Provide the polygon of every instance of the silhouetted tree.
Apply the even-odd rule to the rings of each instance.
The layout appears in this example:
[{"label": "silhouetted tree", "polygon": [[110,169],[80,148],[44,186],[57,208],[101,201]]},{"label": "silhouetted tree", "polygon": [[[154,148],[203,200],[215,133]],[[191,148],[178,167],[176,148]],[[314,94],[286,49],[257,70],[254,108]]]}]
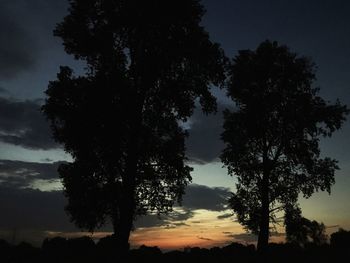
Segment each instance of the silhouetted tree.
[{"label": "silhouetted tree", "polygon": [[314,220],[312,221],[302,216],[300,207],[285,207],[285,215],[284,222],[286,229],[286,237],[288,242],[297,244],[303,247],[308,243],[312,242],[314,244],[319,246],[327,242],[327,236],[325,232],[325,225]]},{"label": "silhouetted tree", "polygon": [[330,243],[332,247],[340,249],[347,249],[348,252],[350,247],[350,231],[345,230],[341,228],[338,228],[340,229],[336,232],[331,234]]},{"label": "silhouetted tree", "polygon": [[227,84],[227,94],[236,104],[236,109],[232,111],[226,110],[224,114],[224,130],[222,138],[226,145],[221,157],[222,161],[227,168],[229,174],[237,176],[238,182],[230,200],[230,205],[236,213],[239,222],[249,230],[258,234],[258,249],[263,250],[267,247],[269,236],[269,224],[276,221],[276,213],[285,209],[286,205],[297,205],[298,194],[302,193],[306,198],[311,196],[315,191],[329,191],[334,182],[334,172],[338,168],[336,160],[329,158],[320,158],[319,140],[320,136],[330,136],[336,130],[340,128],[349,110],[338,101],[332,104],[324,100],[318,95],[319,89],[311,86],[315,79],[314,64],[304,57],[300,57],[293,53],[285,46],[280,46],[275,42],[265,41],[255,51],[247,50],[240,51],[230,67],[230,78]]},{"label": "silhouetted tree", "polygon": [[50,121],[55,139],[64,145],[65,150],[72,155],[74,162],[60,166],[59,170],[69,202],[66,208],[72,219],[79,227],[92,230],[101,226],[111,218],[118,245],[125,251],[134,218],[149,211],[161,213],[170,211],[174,201],[180,199],[185,187],[191,179],[190,174],[191,168],[186,164],[184,141],[187,134],[180,124],[191,115],[198,98],[205,113],[213,112],[216,107],[215,99],[210,92],[210,85],[218,85],[224,78],[223,67],[225,63],[225,58],[218,44],[211,42],[207,33],[200,24],[204,11],[198,0],[161,1],[157,0],[144,1],[128,0],[71,0],[69,12],[62,23],[58,24],[54,35],[61,37],[67,53],[72,54],[75,58],[87,62],[85,75],[75,76],[70,68],[62,66],[56,80],[51,82],[46,92],[47,98],[43,110]]}]

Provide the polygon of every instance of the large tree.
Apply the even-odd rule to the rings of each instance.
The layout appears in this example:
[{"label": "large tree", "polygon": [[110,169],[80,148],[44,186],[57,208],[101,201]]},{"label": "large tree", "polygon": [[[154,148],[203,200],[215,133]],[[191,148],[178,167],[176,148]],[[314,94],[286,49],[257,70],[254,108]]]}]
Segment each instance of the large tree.
[{"label": "large tree", "polygon": [[254,51],[248,50],[243,50],[232,60],[227,85],[227,94],[235,103],[235,111],[224,111],[224,130],[222,138],[226,145],[221,156],[222,161],[228,169],[229,174],[237,177],[238,181],[235,192],[230,199],[230,204],[237,216],[239,222],[248,230],[258,235],[258,249],[263,251],[268,245],[270,223],[276,222],[276,212],[280,214],[288,208],[298,208],[298,196],[301,192],[305,198],[309,197],[316,191],[329,191],[334,183],[334,173],[338,168],[336,160],[320,155],[319,141],[322,136],[327,137],[340,128],[349,110],[338,101],[332,104],[320,97],[318,88],[312,87],[315,79],[314,65],[308,58],[299,56],[289,50],[286,46],[282,46],[275,42],[265,41]]},{"label": "large tree", "polygon": [[174,202],[181,199],[185,187],[191,180],[190,173],[191,169],[186,163],[184,140],[187,134],[181,125],[192,113],[198,98],[205,114],[214,111],[216,107],[215,99],[210,92],[211,85],[219,85],[224,78],[223,67],[225,63],[225,57],[219,45],[210,41],[208,34],[200,24],[204,11],[198,0],[163,1],[159,0],[140,1],[136,0],[71,0],[69,13],[55,30],[55,35],[61,37],[67,53],[86,63],[85,74],[76,77],[70,68],[63,66],[57,76],[57,80],[51,81],[46,92],[47,98],[43,110],[50,121],[54,137],[73,158],[73,162],[60,166],[59,171],[69,203],[66,208],[71,218],[79,227],[93,230],[103,225],[110,220],[113,224],[115,236],[123,251],[128,247],[128,241],[133,222],[136,216],[151,212],[161,213],[170,211]]}]

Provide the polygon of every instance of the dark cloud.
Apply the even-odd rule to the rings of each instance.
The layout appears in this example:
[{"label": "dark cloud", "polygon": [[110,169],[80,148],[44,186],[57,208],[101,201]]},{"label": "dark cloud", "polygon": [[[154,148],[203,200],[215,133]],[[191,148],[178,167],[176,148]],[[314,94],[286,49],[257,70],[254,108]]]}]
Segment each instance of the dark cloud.
[{"label": "dark cloud", "polygon": [[[5,230],[18,229],[18,231],[30,229],[34,231],[56,231],[61,232],[74,231],[78,230],[73,223],[70,223],[68,215],[65,213],[64,208],[67,202],[62,191],[57,191],[45,192],[33,189],[17,189],[0,186],[0,211],[7,211],[2,216],[0,222],[0,230]],[[168,215],[164,215],[160,217],[156,215],[146,215],[136,220],[135,224],[135,228],[163,227],[169,229],[187,225],[184,221],[192,217],[195,214],[187,209],[182,211],[174,211]],[[109,223],[101,229],[111,231],[112,227]]]},{"label": "dark cloud", "polygon": [[165,226],[165,229],[172,229],[176,228],[180,226],[189,226],[187,227],[191,226],[183,222],[179,222],[177,223],[172,223]]},{"label": "dark cloud", "polygon": [[[58,148],[59,146],[52,138],[48,123],[40,110],[42,100],[35,100],[19,101],[9,98],[0,97],[0,140],[4,142],[32,149],[49,149]],[[197,163],[205,163],[213,161],[217,159],[223,147],[223,144],[220,139],[220,135],[222,131],[222,112],[226,106],[220,104],[216,115],[204,116],[198,108],[191,120],[190,136],[186,143],[190,160]]]},{"label": "dark cloud", "polygon": [[[22,72],[33,72],[33,69],[43,68],[40,65],[44,63],[56,64],[58,62],[54,55],[58,48],[63,49],[59,44],[58,39],[53,36],[53,30],[56,24],[62,20],[67,11],[68,5],[68,1],[64,0],[37,0],[33,1],[23,0],[13,0],[9,1],[1,1],[0,8],[0,23],[1,27],[0,34],[0,80],[16,79]],[[46,57],[48,51],[50,51],[50,58]],[[25,90],[27,87],[23,87]]]},{"label": "dark cloud", "polygon": [[[177,222],[184,221],[194,216],[193,210],[200,209],[204,209],[214,211],[224,211],[226,208],[227,199],[230,195],[230,191],[228,188],[216,187],[213,188],[202,185],[192,184],[187,187],[185,195],[183,197],[182,207],[177,209],[170,214],[161,216],[160,218],[156,215],[150,215],[141,218],[138,224],[138,227],[145,227],[150,226],[165,225],[171,222]],[[43,180],[43,182],[58,179],[57,167],[63,162],[47,163],[35,163],[18,161],[0,160],[0,185],[3,187],[11,188],[16,190],[31,187],[35,180]]]},{"label": "dark cloud", "polygon": [[50,163],[54,161],[54,160],[49,158],[45,158],[40,160],[42,161],[40,162]]},{"label": "dark cloud", "polygon": [[[236,234],[232,232],[224,232],[222,233],[229,237],[232,237],[236,242],[249,243],[257,242],[258,238],[258,236],[251,233],[244,233]],[[285,233],[276,232],[275,230],[275,232],[271,232],[270,235],[272,237],[285,237]]]},{"label": "dark cloud", "polygon": [[47,163],[36,163],[17,161],[4,160],[0,160],[0,185],[3,187],[7,187],[12,189],[16,189],[32,187],[32,184],[37,180],[43,180],[49,182],[53,180],[58,179],[58,175],[57,168],[63,162]]},{"label": "dark cloud", "polygon": [[338,228],[341,226],[339,225],[326,225],[328,226],[324,226],[328,229],[334,228]]},{"label": "dark cloud", "polygon": [[281,233],[276,231],[272,232],[270,232],[270,236],[273,237],[283,237],[287,234],[284,233]]},{"label": "dark cloud", "polygon": [[[186,189],[181,208],[179,207],[174,211],[166,215],[156,216],[158,215],[149,215],[141,217],[136,221],[135,226],[136,228],[146,227],[165,226],[168,228],[173,228],[179,225],[176,224],[183,224],[183,222],[195,216],[195,210],[200,209],[208,210],[213,211],[222,211],[226,210],[227,199],[230,195],[230,191],[228,188],[216,187],[212,188],[204,185],[190,184]],[[200,223],[200,221],[194,221],[193,223]]]},{"label": "dark cloud", "polygon": [[[67,14],[69,4],[69,0],[37,0],[33,1],[23,0],[11,0],[6,6],[12,13],[16,12],[24,15],[26,19],[32,23],[34,22],[41,23],[36,26],[38,27],[46,29],[48,34],[52,37],[52,32],[53,28],[57,22],[61,21],[64,15]],[[32,28],[33,31],[40,29],[38,28]],[[26,25],[28,26],[32,24]]]},{"label": "dark cloud", "polygon": [[12,99],[0,97],[0,141],[32,149],[42,149],[46,150],[60,147],[52,139],[48,123],[40,110],[42,100],[37,100],[17,101]]},{"label": "dark cloud", "polygon": [[189,208],[184,206],[178,210],[173,211],[167,215],[163,216],[164,220],[172,222],[184,221],[189,219],[193,217],[195,213],[196,212],[191,211]]},{"label": "dark cloud", "polygon": [[34,37],[21,26],[18,19],[14,19],[15,15],[6,7],[8,6],[2,4],[0,11],[0,23],[1,27],[0,34],[0,80],[15,78],[18,74],[35,66],[36,62],[36,57],[38,50],[36,46]]},{"label": "dark cloud", "polygon": [[75,229],[74,225],[70,223],[68,217],[64,211],[64,207],[66,202],[65,198],[61,191],[43,192],[38,190],[28,189],[14,189],[1,186],[0,189],[0,211],[2,211],[0,223],[0,229],[17,229],[17,231],[32,229],[33,230],[40,230],[44,231],[48,230],[53,231],[71,231]]},{"label": "dark cloud", "polygon": [[152,215],[147,215],[137,218],[134,224],[134,227],[137,228],[144,228],[155,227],[164,226],[167,224],[162,218],[157,215],[150,214]]},{"label": "dark cloud", "polygon": [[156,227],[163,226],[168,229],[173,228],[175,228],[179,226],[186,225],[183,221],[185,221],[193,217],[194,216],[194,212],[185,207],[173,211],[171,212],[167,215],[161,215],[159,216],[155,214],[151,214],[138,218],[135,223],[135,228],[139,228]]},{"label": "dark cloud", "polygon": [[8,92],[6,89],[1,86],[0,87],[0,94],[7,94]]},{"label": "dark cloud", "polygon": [[213,241],[213,239],[208,238],[200,236],[197,236],[197,238],[202,240],[209,241]]},{"label": "dark cloud", "polygon": [[195,212],[191,210],[186,207],[175,207],[174,211],[170,212],[167,214],[158,215],[156,214],[150,214],[137,218],[134,224],[135,229],[136,228],[140,228],[159,227],[164,227],[168,229],[175,228],[179,226],[188,225],[183,221],[185,221],[195,216]]},{"label": "dark cloud", "polygon": [[224,145],[220,138],[221,134],[223,131],[223,111],[229,106],[222,104],[219,101],[218,106],[217,113],[208,115],[203,114],[199,108],[196,109],[190,121],[189,137],[186,142],[187,154],[191,162],[199,164],[203,164],[218,160],[221,152],[224,147]]},{"label": "dark cloud", "polygon": [[182,204],[185,208],[194,210],[197,209],[204,209],[214,211],[221,211],[226,210],[227,202],[228,197],[230,196],[230,192],[229,188],[220,187],[216,187],[212,188],[203,185],[191,184],[186,188],[186,193],[183,198],[183,202]]},{"label": "dark cloud", "polygon": [[[61,190],[48,192],[33,189],[33,181],[42,180],[42,184],[58,179],[57,167],[63,162],[47,163],[36,163],[6,160],[0,160],[0,211],[6,211],[6,215],[2,217],[0,224],[0,229],[10,229],[14,227],[20,227],[24,229],[59,231],[71,231],[71,224],[68,224],[68,218],[64,211],[66,201]],[[182,207],[175,207],[174,211],[166,215],[159,216],[155,214],[140,217],[135,223],[136,228],[158,227],[173,228],[180,226],[186,225],[185,221],[194,217],[196,209],[205,209],[215,211],[220,211],[225,209],[226,198],[229,194],[229,190],[225,188],[211,188],[206,186],[193,184],[188,186],[184,198]],[[109,224],[105,227],[110,228]]]},{"label": "dark cloud", "polygon": [[236,242],[248,243],[257,242],[257,238],[259,238],[255,235],[250,233],[243,233],[237,234],[226,232],[225,233],[226,235],[233,238]]},{"label": "dark cloud", "polygon": [[217,216],[217,220],[218,218],[219,220],[229,218],[233,216],[233,214],[231,213],[227,213]]},{"label": "dark cloud", "polygon": [[[0,222],[0,231],[15,229],[26,231],[30,230],[37,231],[59,231],[61,232],[78,230],[69,221],[68,217],[64,211],[66,200],[62,191],[53,191],[47,192],[34,189],[28,188],[33,181],[40,179],[47,181],[57,178],[57,167],[60,162],[52,163],[31,163],[16,161],[0,160],[0,211],[7,211],[2,216]],[[229,193],[228,189],[222,188],[212,188],[200,185],[191,185],[188,186],[182,207],[176,207],[173,212],[166,215],[158,216],[154,214],[141,217],[135,222],[135,228],[141,228],[154,227],[175,228],[181,226],[186,226],[186,220],[193,218],[195,214],[195,209],[206,209],[215,211],[219,211],[225,209],[225,200]],[[107,225],[103,229],[111,230],[110,225]]]}]

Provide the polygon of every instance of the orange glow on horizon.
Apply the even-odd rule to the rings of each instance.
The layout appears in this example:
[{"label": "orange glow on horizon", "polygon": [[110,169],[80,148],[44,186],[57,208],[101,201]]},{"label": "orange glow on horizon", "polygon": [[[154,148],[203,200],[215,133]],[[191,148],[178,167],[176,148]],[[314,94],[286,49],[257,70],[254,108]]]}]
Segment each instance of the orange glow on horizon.
[{"label": "orange glow on horizon", "polygon": [[[219,212],[204,210],[194,210],[194,216],[186,220],[174,222],[180,224],[172,226],[163,226],[140,228],[132,232],[130,238],[130,243],[132,248],[137,248],[142,245],[151,246],[156,246],[164,250],[181,250],[187,247],[194,247],[209,248],[217,246],[220,247],[225,246],[233,242],[239,242],[244,244],[255,243],[238,222],[233,221],[232,217],[220,219],[217,217],[229,211]],[[96,241],[101,238],[112,234],[112,232],[94,232],[93,234],[86,232],[58,232],[46,231],[46,236],[50,238],[58,236],[69,238],[74,238],[84,236],[89,236]],[[284,229],[281,225],[277,230],[279,234],[270,236],[270,242],[280,243],[285,241]],[[332,228],[327,228],[328,235],[338,230],[338,225]]]},{"label": "orange glow on horizon", "polygon": [[153,246],[157,246],[163,249],[182,249],[186,247],[200,247],[207,248],[217,246],[223,246],[229,244],[235,240],[227,233],[240,233],[244,232],[241,226],[230,218],[220,219],[216,218],[223,213],[205,210],[196,210],[194,216],[194,217],[182,222],[184,224],[175,228],[159,227],[146,228],[138,229],[131,234],[131,243],[136,247],[142,245]]}]

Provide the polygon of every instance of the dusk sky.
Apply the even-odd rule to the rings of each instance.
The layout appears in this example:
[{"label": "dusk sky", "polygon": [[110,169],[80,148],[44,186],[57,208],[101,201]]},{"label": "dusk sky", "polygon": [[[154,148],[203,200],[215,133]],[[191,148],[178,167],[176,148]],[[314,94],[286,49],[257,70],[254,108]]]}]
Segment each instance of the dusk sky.
[{"label": "dusk sky", "polygon": [[[61,161],[70,161],[70,157],[51,138],[48,124],[39,109],[45,98],[44,92],[50,80],[55,80],[60,65],[70,65],[78,75],[83,73],[84,65],[65,53],[60,39],[54,37],[52,32],[55,26],[67,13],[67,0],[0,0],[0,212],[0,239],[18,242],[23,240],[40,245],[44,237],[52,237],[58,235],[71,237],[90,233],[82,233],[71,223],[64,211],[65,200],[56,170]],[[215,41],[221,44],[227,56],[233,58],[240,49],[255,49],[264,39],[275,40],[290,47],[292,51],[311,58],[317,66],[317,81],[315,85],[321,87],[321,96],[333,102],[338,97],[343,104],[350,105],[350,1],[344,0],[204,0],[203,4],[207,10],[202,23]],[[222,131],[222,110],[233,105],[225,96],[225,92],[214,87],[212,91],[218,98],[218,114],[205,116],[197,110],[187,125],[190,136],[187,142],[187,153],[193,167],[193,184],[188,187],[181,207],[176,207],[173,213],[159,219],[154,214],[137,220],[131,239],[132,245],[156,245],[166,249],[190,246],[222,246],[233,241],[252,242],[255,237],[245,233],[242,227],[236,222],[231,210],[227,209],[226,199],[235,188],[235,179],[227,175],[227,171],[219,161],[219,155],[224,146],[219,137]],[[329,138],[321,141],[322,154],[339,160],[339,165],[331,195],[316,192],[309,200],[300,199],[303,215],[307,218],[322,222],[326,225],[328,233],[335,231],[340,227],[350,230],[350,121],[346,121],[342,129]],[[107,226],[93,234],[97,238],[110,233],[111,227]],[[283,227],[272,235],[272,240],[279,241],[283,239]]]}]

